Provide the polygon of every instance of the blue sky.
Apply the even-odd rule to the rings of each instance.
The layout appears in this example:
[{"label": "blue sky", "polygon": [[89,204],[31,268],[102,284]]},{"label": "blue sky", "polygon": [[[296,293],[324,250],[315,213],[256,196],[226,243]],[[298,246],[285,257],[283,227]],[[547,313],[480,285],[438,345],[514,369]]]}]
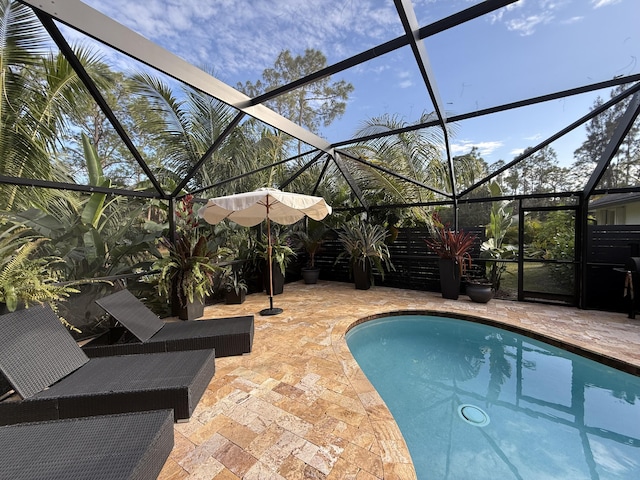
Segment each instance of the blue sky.
[{"label": "blue sky", "polygon": [[[452,114],[463,113],[639,72],[638,57],[640,53],[640,2],[636,0],[521,0],[492,14],[429,38],[425,42],[444,107]],[[213,71],[219,79],[232,86],[240,82],[259,79],[263,70],[272,66],[279,52],[287,48],[294,54],[302,54],[307,47],[321,50],[332,64],[401,35],[402,29],[393,2],[382,0],[212,0],[84,0],[91,6],[197,66]],[[404,48],[336,75],[335,80],[343,79],[352,83],[355,89],[344,116],[319,133],[332,143],[350,138],[366,119],[384,114],[397,115],[407,123],[415,123],[422,113],[433,109],[410,49]],[[609,93],[605,91],[588,94],[460,123],[452,140],[453,154],[464,154],[476,145],[487,161],[510,160],[528,146],[533,146],[586,113],[597,95],[608,98]],[[413,0],[418,23],[423,26],[478,3],[473,0]],[[584,132],[580,130],[553,144],[563,165],[571,163],[572,152],[584,140]]]}]

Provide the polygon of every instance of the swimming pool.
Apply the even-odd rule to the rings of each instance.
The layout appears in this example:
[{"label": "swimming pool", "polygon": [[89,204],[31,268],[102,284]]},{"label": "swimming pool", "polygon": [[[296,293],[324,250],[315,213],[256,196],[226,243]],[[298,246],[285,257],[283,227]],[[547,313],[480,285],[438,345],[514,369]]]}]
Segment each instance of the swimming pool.
[{"label": "swimming pool", "polygon": [[363,323],[350,330],[345,337],[355,359],[390,409],[407,443],[419,479],[533,479],[537,480],[554,479],[640,479],[640,378],[617,370],[519,334],[475,322],[427,315],[403,315],[380,318]]}]

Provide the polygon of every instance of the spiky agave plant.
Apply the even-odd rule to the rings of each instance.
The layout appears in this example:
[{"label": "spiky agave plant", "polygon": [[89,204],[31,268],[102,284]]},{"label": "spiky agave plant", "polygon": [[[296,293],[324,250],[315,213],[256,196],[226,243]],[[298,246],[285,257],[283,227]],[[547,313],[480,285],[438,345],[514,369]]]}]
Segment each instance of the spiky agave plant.
[{"label": "spiky agave plant", "polygon": [[358,262],[362,268],[368,263],[373,267],[372,274],[375,269],[380,275],[383,280],[385,269],[392,270],[395,268],[391,262],[391,257],[389,249],[386,243],[388,233],[386,229],[380,225],[360,222],[345,225],[342,230],[338,233],[338,239],[345,250],[338,255],[337,261],[346,255],[349,259],[351,268],[355,267]]}]

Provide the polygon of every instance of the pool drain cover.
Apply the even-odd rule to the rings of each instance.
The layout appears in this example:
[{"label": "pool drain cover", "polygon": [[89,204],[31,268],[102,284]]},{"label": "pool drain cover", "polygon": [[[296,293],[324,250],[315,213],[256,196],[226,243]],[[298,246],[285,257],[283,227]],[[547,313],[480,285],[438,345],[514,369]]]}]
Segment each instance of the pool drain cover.
[{"label": "pool drain cover", "polygon": [[474,426],[482,427],[488,425],[490,421],[489,416],[480,408],[474,405],[467,404],[463,404],[458,407],[458,414],[462,420]]}]

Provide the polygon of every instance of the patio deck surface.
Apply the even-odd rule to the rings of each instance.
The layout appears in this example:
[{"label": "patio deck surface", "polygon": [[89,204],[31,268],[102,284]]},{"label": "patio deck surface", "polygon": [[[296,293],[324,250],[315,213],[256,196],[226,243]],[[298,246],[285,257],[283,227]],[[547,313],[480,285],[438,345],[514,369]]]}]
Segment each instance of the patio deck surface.
[{"label": "patio deck surface", "polygon": [[189,422],[175,425],[175,445],[159,479],[249,479],[253,480],[302,479],[413,479],[415,475],[406,445],[391,415],[350,354],[345,339],[345,333],[354,322],[368,316],[397,311],[429,311],[478,316],[533,331],[561,342],[579,347],[624,362],[628,371],[640,372],[640,320],[627,319],[627,315],[536,304],[494,300],[487,304],[476,304],[463,295],[457,301],[445,300],[437,293],[374,287],[367,291],[355,290],[353,284],[322,281],[315,285],[287,284],[284,293],[274,297],[274,306],[285,309],[281,315],[262,317],[258,312],[269,305],[265,293],[249,295],[243,305],[214,305],[206,308],[204,318],[255,314],[255,334],[252,354],[216,359],[216,374]]}]

